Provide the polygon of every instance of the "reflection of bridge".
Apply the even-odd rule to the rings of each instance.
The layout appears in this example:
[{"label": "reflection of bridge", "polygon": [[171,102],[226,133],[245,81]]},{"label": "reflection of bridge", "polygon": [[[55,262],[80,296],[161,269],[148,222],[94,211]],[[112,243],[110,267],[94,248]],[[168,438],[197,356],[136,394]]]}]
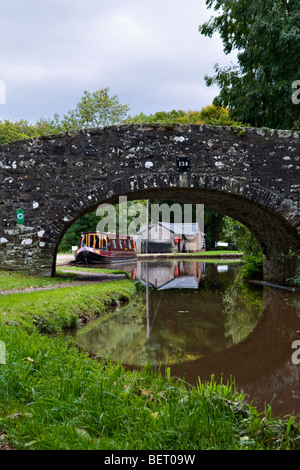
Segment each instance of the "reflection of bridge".
[{"label": "reflection of bridge", "polygon": [[[0,151],[0,269],[22,270],[43,275],[54,275],[57,249],[63,234],[77,218],[97,208],[101,202],[116,203],[123,194],[128,200],[143,199],[171,200],[203,205],[240,221],[252,231],[261,245],[264,255],[264,272],[265,280],[284,283],[286,279],[295,275],[299,250],[300,219],[299,215],[300,173],[299,160],[300,156],[299,133],[290,131],[279,131],[256,129],[246,129],[241,133],[231,128],[196,125],[174,125],[165,127],[157,125],[133,125],[98,129],[45,137],[2,145]],[[24,218],[16,219],[16,211],[24,211]]]},{"label": "reflection of bridge", "polygon": [[163,261],[151,263],[146,261],[137,263],[136,277],[141,283],[146,284],[148,279],[148,284],[159,290],[177,288],[181,288],[198,289],[200,281],[205,269],[205,264],[200,262],[192,263],[194,262],[174,260],[176,261]]}]

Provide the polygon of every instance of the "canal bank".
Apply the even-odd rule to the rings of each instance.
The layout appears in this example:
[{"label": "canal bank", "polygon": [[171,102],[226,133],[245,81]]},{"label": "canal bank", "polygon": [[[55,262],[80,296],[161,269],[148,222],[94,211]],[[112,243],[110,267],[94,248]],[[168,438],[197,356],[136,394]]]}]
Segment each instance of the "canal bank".
[{"label": "canal bank", "polygon": [[231,252],[225,253],[227,252],[211,251],[213,252],[189,253],[140,253],[137,255],[139,260],[150,260],[179,259],[183,259],[206,260],[212,259],[219,260],[242,260],[243,253]]},{"label": "canal bank", "polygon": [[[132,295],[136,289],[130,280],[120,280],[96,286],[84,286],[71,289],[59,289],[60,294],[40,293],[15,294],[1,298],[0,312],[1,316],[0,337],[6,348],[6,361],[0,365],[1,386],[0,391],[0,432],[3,444],[15,449],[38,450],[57,449],[67,450],[82,449],[138,450],[147,449],[159,450],[246,449],[298,449],[299,426],[293,418],[281,419],[271,417],[270,412],[260,415],[255,408],[248,405],[233,383],[219,383],[213,377],[192,387],[185,382],[173,380],[167,369],[165,375],[148,366],[140,370],[126,371],[120,363],[113,364],[108,358],[96,361],[86,352],[78,350],[76,344],[58,333],[74,324],[74,318],[79,319],[89,308],[91,312],[99,307],[99,303],[107,303],[103,313],[107,313],[109,293],[103,289],[108,286],[115,291],[117,299],[124,291],[124,282]],[[33,284],[36,278],[30,277]],[[11,298],[10,307],[7,302]],[[45,315],[45,308],[49,314]]]}]

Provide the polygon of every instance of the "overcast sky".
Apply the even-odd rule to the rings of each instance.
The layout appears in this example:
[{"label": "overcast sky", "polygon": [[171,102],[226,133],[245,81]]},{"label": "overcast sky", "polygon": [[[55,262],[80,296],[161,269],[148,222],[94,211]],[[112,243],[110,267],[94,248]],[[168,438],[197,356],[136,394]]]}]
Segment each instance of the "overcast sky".
[{"label": "overcast sky", "polygon": [[6,104],[0,104],[0,119],[18,120],[22,118],[32,122],[41,117],[53,117],[54,113],[62,114],[75,107],[86,89],[91,92],[109,86],[111,94],[118,95],[119,101],[130,106],[130,115],[142,113],[148,114],[175,109],[198,110],[211,103],[218,92],[218,88],[207,88],[204,79],[204,74],[213,74],[213,67],[216,62],[226,66],[233,58],[224,55],[221,41],[218,37],[206,38],[198,32],[198,27],[214,13],[207,9],[204,0],[10,0],[2,3],[0,13],[0,79],[6,85]]}]

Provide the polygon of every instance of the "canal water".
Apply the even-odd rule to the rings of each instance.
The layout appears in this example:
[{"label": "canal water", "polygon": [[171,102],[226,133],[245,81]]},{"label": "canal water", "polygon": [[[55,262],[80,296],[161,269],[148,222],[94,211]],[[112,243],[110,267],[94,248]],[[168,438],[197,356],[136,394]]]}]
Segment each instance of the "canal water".
[{"label": "canal water", "polygon": [[177,261],[140,261],[127,267],[123,266],[137,283],[138,293],[131,301],[82,328],[76,334],[76,340],[79,346],[102,358],[122,363],[127,369],[150,364],[161,368],[170,367],[172,375],[183,379],[194,386],[200,377],[201,381],[209,381],[212,375],[226,382],[232,378],[236,382],[239,391],[246,394],[247,401],[253,403],[260,411],[264,411],[265,403],[272,405],[273,415],[300,414],[300,366],[295,359],[300,359],[300,351],[293,349],[293,342],[300,339],[300,294],[283,289],[242,283],[241,278],[241,264],[229,262],[217,263],[181,260]]}]

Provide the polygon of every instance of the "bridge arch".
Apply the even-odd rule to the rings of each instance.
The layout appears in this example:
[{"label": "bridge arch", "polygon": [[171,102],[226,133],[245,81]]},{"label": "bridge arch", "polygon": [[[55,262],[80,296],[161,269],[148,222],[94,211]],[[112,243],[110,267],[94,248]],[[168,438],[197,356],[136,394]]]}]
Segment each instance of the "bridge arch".
[{"label": "bridge arch", "polygon": [[[300,156],[299,133],[293,132],[256,129],[237,130],[226,127],[178,125],[167,126],[132,125],[82,131],[18,142],[0,147],[1,208],[0,268],[29,271],[49,275],[54,273],[56,250],[63,234],[75,220],[104,202],[117,203],[119,196],[126,196],[128,200],[141,199],[162,199],[201,204],[240,221],[250,229],[261,245],[264,255],[264,276],[266,280],[283,283],[295,273],[300,246],[299,240],[300,232],[299,202],[300,190]],[[178,172],[177,160],[189,158],[189,171]],[[25,224],[16,224],[15,211],[24,210]]]}]

